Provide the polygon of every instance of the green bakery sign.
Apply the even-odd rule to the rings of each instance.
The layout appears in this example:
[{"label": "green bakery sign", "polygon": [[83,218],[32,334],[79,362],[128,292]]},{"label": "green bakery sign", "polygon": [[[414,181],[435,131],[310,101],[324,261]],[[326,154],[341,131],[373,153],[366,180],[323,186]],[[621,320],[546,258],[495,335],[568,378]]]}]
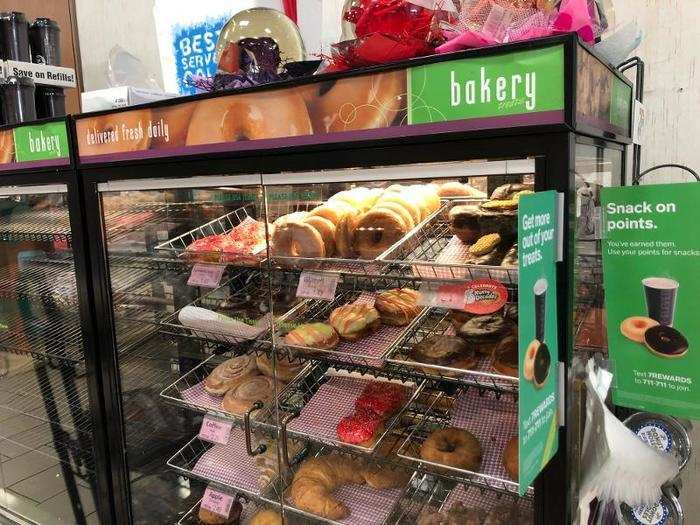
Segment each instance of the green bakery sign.
[{"label": "green bakery sign", "polygon": [[42,124],[21,126],[13,129],[15,148],[16,162],[26,162],[69,158],[69,143],[65,121],[56,121]]},{"label": "green bakery sign", "polygon": [[409,69],[409,124],[416,124],[506,116],[564,110],[564,46],[560,45],[547,48],[469,59],[447,61]]}]

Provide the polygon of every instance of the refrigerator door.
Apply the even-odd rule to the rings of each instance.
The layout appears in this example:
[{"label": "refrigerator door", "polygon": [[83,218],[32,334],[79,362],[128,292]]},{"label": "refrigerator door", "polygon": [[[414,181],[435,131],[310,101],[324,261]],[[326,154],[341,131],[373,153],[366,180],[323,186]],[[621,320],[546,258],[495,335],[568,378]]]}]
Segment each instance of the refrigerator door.
[{"label": "refrigerator door", "polygon": [[82,524],[100,522],[96,509],[96,458],[92,416],[98,404],[90,398],[88,382],[94,380],[86,364],[86,351],[80,317],[67,189],[65,185],[0,187],[0,522],[3,515],[20,522]]},{"label": "refrigerator door", "polygon": [[266,269],[268,225],[259,175],[108,182],[98,185],[106,247],[109,308],[112,312],[115,373],[118,380],[119,405],[116,409],[121,416],[114,427],[122,436],[130,520],[135,524],[178,523],[193,506],[195,519],[200,512],[198,503],[206,493],[207,506],[226,514],[252,513],[256,501],[279,502],[278,483],[279,464],[276,427],[274,362],[255,360],[271,348],[270,285]]}]

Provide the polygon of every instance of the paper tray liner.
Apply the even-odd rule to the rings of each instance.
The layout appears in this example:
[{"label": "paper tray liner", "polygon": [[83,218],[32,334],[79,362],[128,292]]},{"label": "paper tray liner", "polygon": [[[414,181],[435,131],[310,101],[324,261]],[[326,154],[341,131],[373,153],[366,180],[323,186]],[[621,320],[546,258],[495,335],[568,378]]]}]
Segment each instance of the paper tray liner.
[{"label": "paper tray liner", "polygon": [[478,439],[481,445],[483,454],[482,465],[478,472],[500,479],[507,480],[517,483],[508,476],[503,465],[503,452],[509,440],[517,434],[518,430],[517,405],[505,397],[497,398],[493,392],[486,392],[481,396],[476,390],[468,390],[460,395],[455,401],[452,409],[451,426],[461,428],[469,431]]},{"label": "paper tray liner", "polygon": [[[312,436],[316,440],[334,446],[342,443],[336,432],[338,423],[345,417],[354,413],[356,400],[360,397],[365,386],[376,381],[347,377],[332,377],[322,384],[302,409],[299,416],[290,422],[288,426],[289,431]],[[406,403],[411,396],[407,386]],[[397,412],[404,408],[400,407]],[[368,453],[371,448],[367,448]]]},{"label": "paper tray liner", "polygon": [[260,472],[253,456],[248,456],[245,445],[245,437],[243,429],[232,429],[228,445],[214,445],[201,456],[192,470],[193,473],[204,478],[246,491],[259,496],[263,490],[259,487]]},{"label": "paper tray liner", "polygon": [[460,484],[455,487],[448,495],[440,509],[443,512],[448,511],[455,503],[460,502],[469,508],[480,508],[489,511],[494,508],[505,505],[508,506],[515,502],[522,513],[532,513],[533,509],[531,500],[520,498],[515,501],[510,498],[506,498],[493,491],[487,491],[471,486],[467,486]]}]

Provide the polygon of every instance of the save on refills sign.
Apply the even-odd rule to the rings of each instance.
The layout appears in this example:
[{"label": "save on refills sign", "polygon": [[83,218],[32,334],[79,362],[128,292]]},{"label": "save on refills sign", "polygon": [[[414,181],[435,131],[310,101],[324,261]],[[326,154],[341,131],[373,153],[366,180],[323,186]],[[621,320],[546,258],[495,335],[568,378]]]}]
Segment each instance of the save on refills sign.
[{"label": "save on refills sign", "polygon": [[[530,115],[555,116],[552,112],[561,112],[564,108],[564,46],[559,46],[498,55],[447,61],[409,69],[409,124],[418,124],[471,119]],[[527,116],[522,123],[527,124]]]},{"label": "save on refills sign", "polygon": [[700,183],[650,185],[603,189],[601,195],[603,218],[603,270],[609,351],[614,373],[613,400],[618,405],[690,419],[700,419],[700,323],[698,319],[698,306],[700,299],[700,230],[697,226],[700,220]]}]

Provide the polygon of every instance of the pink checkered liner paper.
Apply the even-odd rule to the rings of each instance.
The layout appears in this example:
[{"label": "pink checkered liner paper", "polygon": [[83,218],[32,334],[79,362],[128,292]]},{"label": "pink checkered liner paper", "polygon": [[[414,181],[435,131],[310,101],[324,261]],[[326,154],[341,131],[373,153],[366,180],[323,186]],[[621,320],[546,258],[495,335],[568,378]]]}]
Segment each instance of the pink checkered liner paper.
[{"label": "pink checkered liner paper", "polygon": [[[360,485],[353,484],[342,486],[333,492],[333,497],[344,504],[349,509],[349,515],[344,519],[330,522],[345,525],[379,525],[384,523],[390,516],[395,506],[402,498],[405,488],[388,489],[380,490],[372,488],[367,485]],[[293,503],[287,502],[293,507]]]},{"label": "pink checkered liner paper", "polygon": [[460,394],[453,404],[451,422],[452,426],[467,430],[476,436],[481,444],[483,452],[483,458],[480,473],[516,485],[517,481],[510,480],[503,466],[503,452],[509,440],[517,434],[518,430],[517,405],[504,397],[497,399],[494,392],[485,392],[482,396],[476,391],[471,389]]},{"label": "pink checkered liner paper", "polygon": [[[258,511],[262,510],[261,506],[255,502],[247,502],[241,500],[242,510],[240,520],[240,525],[248,525]],[[201,523],[197,517],[200,509],[201,499],[178,523],[178,525],[199,525]]]},{"label": "pink checkered liner paper", "polygon": [[488,491],[475,487],[458,484],[450,493],[440,508],[441,512],[447,512],[455,503],[460,502],[469,508],[479,508],[487,511],[500,506],[508,506],[514,503],[519,507],[521,513],[526,514],[532,514],[533,510],[532,501],[525,498],[516,498],[500,496],[497,492]]},{"label": "pink checkered liner paper", "polygon": [[259,485],[260,473],[253,456],[247,454],[245,443],[245,435],[243,429],[232,429],[228,445],[215,445],[208,450],[200,457],[192,470],[192,473],[209,480],[215,481],[234,488],[256,495],[261,495],[262,489]]},{"label": "pink checkered liner paper", "polygon": [[[469,255],[469,246],[461,241],[454,235],[446,246],[442,249],[434,261],[414,262],[412,267],[414,275],[419,277],[436,279],[455,280],[476,279],[489,278],[507,282],[510,282],[509,273],[518,270],[514,268],[506,268],[487,266],[482,267],[468,263]],[[439,266],[440,264],[453,266],[445,267]]]},{"label": "pink checkered liner paper", "polygon": [[[368,453],[372,452],[378,443],[370,448],[344,443],[340,439],[337,434],[337,424],[345,417],[351,415],[355,412],[355,404],[366,386],[376,381],[350,377],[332,376],[321,386],[302,409],[299,416],[291,421],[287,427],[289,432],[308,435],[321,442],[333,446],[349,446]],[[406,386],[406,403],[408,403],[412,393],[410,388]],[[384,428],[387,432],[391,424],[391,419]],[[398,413],[405,407],[401,407],[397,412]]]}]

